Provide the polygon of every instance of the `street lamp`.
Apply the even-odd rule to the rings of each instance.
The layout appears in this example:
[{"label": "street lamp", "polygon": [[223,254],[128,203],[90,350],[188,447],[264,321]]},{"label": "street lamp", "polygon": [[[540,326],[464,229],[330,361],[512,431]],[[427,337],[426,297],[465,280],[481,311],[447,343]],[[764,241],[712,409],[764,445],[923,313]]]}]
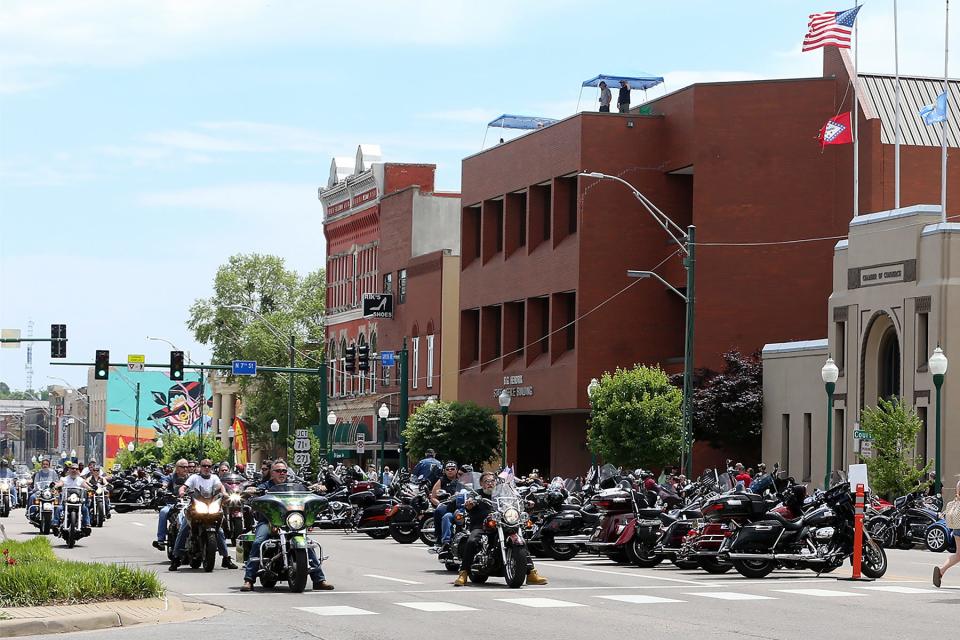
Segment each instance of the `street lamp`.
[{"label": "street lamp", "polygon": [[827,410],[826,460],[825,464],[824,489],[829,487],[832,468],[832,436],[833,396],[835,389],[836,383],[839,377],[839,369],[832,358],[829,356],[821,371],[822,382],[824,382],[828,400]]},{"label": "street lamp", "polygon": [[280,429],[280,425],[276,419],[273,419],[270,425],[270,429],[273,435],[274,453],[274,457],[276,457],[277,447],[277,435]]},{"label": "street lamp", "polygon": [[227,433],[229,444],[229,460],[232,467],[235,463],[235,455],[234,446],[235,430],[233,426],[228,429]]},{"label": "street lamp", "polygon": [[162,437],[158,437],[155,443],[155,447],[162,450],[164,446],[164,441],[163,443]]},{"label": "street lamp", "polygon": [[598,172],[581,172],[579,175],[591,178],[613,180],[625,185],[659,225],[681,249],[686,255],[684,262],[687,278],[685,295],[681,293],[652,272],[633,272],[636,277],[647,277],[653,275],[684,299],[686,308],[686,323],[684,359],[683,412],[684,433],[684,460],[685,474],[689,479],[693,474],[693,416],[692,412],[694,337],[695,275],[695,226],[690,224],[685,232],[635,187],[622,178]]},{"label": "street lamp", "polygon": [[[593,398],[600,386],[600,384],[597,378],[592,378],[588,385],[586,390],[590,404],[590,417],[592,420],[593,408]],[[591,469],[596,468],[596,454],[591,447]]]},{"label": "street lamp", "polygon": [[508,392],[504,387],[498,397],[498,402],[500,406],[502,418],[502,469],[506,469],[507,463],[507,436],[508,414],[509,408],[512,398]]},{"label": "street lamp", "polygon": [[432,404],[436,404],[437,401],[436,396],[429,396],[425,402],[425,404],[432,405]]},{"label": "street lamp", "polygon": [[[387,419],[389,415],[389,409],[385,403],[382,403],[377,412],[380,419],[380,466],[382,470],[384,459],[385,437],[387,424]],[[429,403],[429,398],[427,402]]]},{"label": "street lamp", "polygon": [[941,464],[941,389],[948,366],[948,360],[938,344],[929,359],[928,364],[929,369],[932,374],[936,391],[935,412],[935,478],[934,483],[935,493],[940,494],[942,487]]},{"label": "street lamp", "polygon": [[330,410],[326,418],[328,426],[328,439],[329,445],[327,448],[327,463],[332,465],[333,457],[334,428],[337,423],[337,417],[333,410]]},{"label": "street lamp", "polygon": [[134,451],[135,447],[134,443],[132,441],[127,444],[127,450],[132,453]]}]

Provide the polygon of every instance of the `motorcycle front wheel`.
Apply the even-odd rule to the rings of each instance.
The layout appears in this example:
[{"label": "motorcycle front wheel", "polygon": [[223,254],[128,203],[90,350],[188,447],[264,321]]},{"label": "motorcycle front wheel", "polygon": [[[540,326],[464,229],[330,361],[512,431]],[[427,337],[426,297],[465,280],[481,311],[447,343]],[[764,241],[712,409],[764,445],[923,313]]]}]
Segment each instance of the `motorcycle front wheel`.
[{"label": "motorcycle front wheel", "polygon": [[626,545],[626,553],[631,563],[642,568],[651,568],[657,566],[662,562],[663,558],[655,553],[652,546],[635,538]]},{"label": "motorcycle front wheel", "polygon": [[206,543],[203,558],[203,568],[205,572],[212,572],[215,566],[217,547],[217,536],[215,532],[208,532],[206,535]]},{"label": "motorcycle front wheel", "polygon": [[419,529],[419,538],[422,543],[427,546],[434,546],[437,541],[437,534],[432,517],[427,517],[423,519],[422,518]]},{"label": "motorcycle front wheel", "polygon": [[395,541],[401,544],[410,544],[416,541],[420,536],[415,523],[401,525],[395,524],[390,525],[389,534]]},{"label": "motorcycle front wheel", "polygon": [[306,549],[298,548],[291,551],[289,560],[290,564],[288,569],[289,573],[288,585],[291,592],[298,593],[302,593],[306,585],[308,574],[308,561]]},{"label": "motorcycle front wheel", "polygon": [[51,528],[51,517],[48,511],[41,516],[41,520],[40,531],[42,535],[49,535]]},{"label": "motorcycle front wheel", "polygon": [[[755,579],[763,578],[770,574],[775,568],[775,561],[771,560],[755,559],[749,560],[734,560],[732,564],[738,573],[745,577]],[[753,553],[760,554],[767,553],[767,550],[762,547],[752,547],[744,549],[744,553]]]},{"label": "motorcycle front wheel", "polygon": [[882,578],[887,569],[887,557],[884,549],[875,543],[868,541],[863,546],[862,572],[867,578],[877,579]]},{"label": "motorcycle front wheel", "polygon": [[527,558],[527,551],[519,547],[510,547],[506,549],[505,557],[504,577],[508,587],[513,588],[518,588],[522,586],[526,578]]},{"label": "motorcycle front wheel", "polygon": [[230,520],[229,528],[230,530],[230,538],[233,546],[236,547],[238,537],[244,532],[244,519],[240,516],[233,516]]},{"label": "motorcycle front wheel", "polygon": [[733,569],[733,565],[726,563],[722,563],[714,557],[704,557],[699,562],[700,567],[709,574],[718,575],[724,574]]}]

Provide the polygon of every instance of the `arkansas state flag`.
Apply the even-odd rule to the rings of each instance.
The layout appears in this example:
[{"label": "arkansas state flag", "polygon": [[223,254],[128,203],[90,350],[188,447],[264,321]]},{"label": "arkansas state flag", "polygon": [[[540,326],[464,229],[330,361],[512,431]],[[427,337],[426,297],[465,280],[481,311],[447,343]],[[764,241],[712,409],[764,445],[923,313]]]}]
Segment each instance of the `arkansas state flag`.
[{"label": "arkansas state flag", "polygon": [[818,140],[821,141],[823,148],[827,145],[848,144],[853,142],[851,122],[851,112],[844,112],[828,120],[826,124],[820,129]]}]

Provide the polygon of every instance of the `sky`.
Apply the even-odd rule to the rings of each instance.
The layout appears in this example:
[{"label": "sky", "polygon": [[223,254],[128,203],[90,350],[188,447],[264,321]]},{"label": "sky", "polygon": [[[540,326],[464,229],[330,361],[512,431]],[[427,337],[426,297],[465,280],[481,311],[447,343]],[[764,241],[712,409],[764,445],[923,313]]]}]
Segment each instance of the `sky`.
[{"label": "sky", "polygon": [[[576,112],[581,82],[600,73],[665,76],[650,98],[696,82],[820,76],[823,55],[799,52],[808,14],[851,7],[810,0],[550,1],[499,2],[368,0],[364,3],[264,0],[1,0],[0,5],[0,327],[26,329],[32,319],[36,337],[48,336],[51,322],[68,324],[68,361],[92,361],[95,349],[110,349],[112,361],[124,361],[127,354],[146,354],[148,362],[167,362],[170,346],[145,336],[165,337],[198,361],[209,360],[210,349],[195,342],[185,324],[192,301],[209,296],[215,271],[232,253],[275,253],[301,274],[325,266],[319,188],[326,183],[332,156],[353,156],[360,143],[380,144],[387,161],[435,163],[438,189],[459,190],[461,158],[481,150],[486,123],[503,112],[562,118]],[[944,0],[900,0],[900,73],[943,76]],[[893,0],[867,0],[859,16],[859,69],[865,72],[893,73]],[[85,369],[50,365],[49,346],[39,342],[34,351],[34,389],[54,384],[85,385]],[[0,380],[24,389],[26,349],[0,349]],[[595,108],[596,89],[585,89],[580,110]],[[953,18],[950,32],[955,51],[960,45],[960,16]]]}]

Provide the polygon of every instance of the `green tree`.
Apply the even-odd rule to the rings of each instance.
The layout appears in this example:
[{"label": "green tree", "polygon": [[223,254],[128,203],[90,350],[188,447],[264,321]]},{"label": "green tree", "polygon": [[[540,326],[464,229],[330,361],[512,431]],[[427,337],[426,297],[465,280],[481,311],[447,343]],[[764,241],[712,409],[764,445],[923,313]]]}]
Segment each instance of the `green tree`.
[{"label": "green tree", "polygon": [[912,407],[904,404],[899,397],[889,400],[879,399],[877,408],[865,407],[861,417],[861,429],[873,436],[874,455],[863,460],[867,465],[871,490],[878,494],[890,497],[900,496],[916,489],[928,475],[932,462],[921,468],[916,467],[916,439],[922,428],[922,422]]},{"label": "green tree", "polygon": [[588,443],[591,449],[606,461],[615,465],[653,467],[675,462],[680,454],[683,436],[682,425],[682,395],[660,368],[638,365],[631,369],[617,369],[614,374],[604,373],[599,386],[592,397],[593,410],[588,433]]},{"label": "green tree", "polygon": [[[233,255],[216,272],[211,298],[195,300],[187,324],[198,341],[211,346],[214,362],[227,363],[235,359],[255,360],[262,366],[290,366],[289,338],[295,336],[295,367],[320,367],[323,360],[325,297],[325,274],[323,268],[302,277],[285,267],[282,258],[254,253]],[[274,418],[281,424],[280,441],[285,441],[288,409],[288,374],[258,373],[255,378],[241,377],[239,381],[251,443],[255,447],[271,450],[273,434],[268,429]],[[294,375],[294,428],[318,423],[319,375]]]},{"label": "green tree", "polygon": [[426,450],[432,448],[441,459],[453,459],[461,463],[470,463],[479,466],[495,458],[500,453],[500,430],[492,409],[479,406],[471,402],[434,402],[420,405],[410,417],[403,433],[408,453],[414,458],[422,457]]},{"label": "green tree", "polygon": [[161,464],[164,460],[164,450],[155,446],[154,442],[138,442],[132,452],[126,449],[119,451],[115,459],[116,463],[120,464],[123,469],[140,466],[147,466],[153,464]]},{"label": "green tree", "polygon": [[[745,446],[755,447],[760,440],[762,428],[762,362],[756,355],[746,356],[737,351],[723,353],[724,367],[721,372],[705,369],[696,371],[694,386],[693,411],[695,435],[696,439],[705,439],[718,448],[741,448]],[[678,386],[683,386],[681,374]]]},{"label": "green tree", "polygon": [[[190,434],[179,436],[167,436],[163,437],[162,463],[174,463],[177,459],[198,460],[205,458],[209,458],[215,463],[228,460],[228,451],[217,438],[208,435],[203,438],[203,455],[200,457],[200,444],[198,434]],[[149,446],[155,446],[151,442]]]}]

